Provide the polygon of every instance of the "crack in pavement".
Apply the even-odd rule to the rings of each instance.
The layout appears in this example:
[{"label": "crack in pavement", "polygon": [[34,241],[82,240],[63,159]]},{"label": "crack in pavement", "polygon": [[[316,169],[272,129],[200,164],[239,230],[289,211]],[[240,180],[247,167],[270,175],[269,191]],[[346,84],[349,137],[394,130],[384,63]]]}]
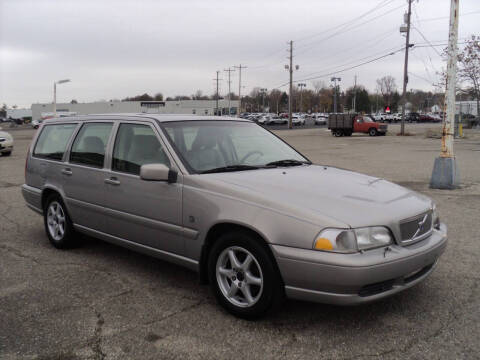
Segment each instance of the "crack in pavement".
[{"label": "crack in pavement", "polygon": [[97,318],[96,327],[95,325],[94,333],[93,337],[90,342],[90,346],[94,354],[94,359],[97,360],[104,360],[106,356],[102,349],[102,331],[105,321],[101,313],[93,309]]}]

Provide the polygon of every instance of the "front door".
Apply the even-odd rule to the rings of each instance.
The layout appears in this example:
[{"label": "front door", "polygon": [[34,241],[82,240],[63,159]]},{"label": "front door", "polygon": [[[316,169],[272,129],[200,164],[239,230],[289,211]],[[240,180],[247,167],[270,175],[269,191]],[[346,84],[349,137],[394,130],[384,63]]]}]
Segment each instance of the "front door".
[{"label": "front door", "polygon": [[151,124],[137,122],[133,123],[121,122],[118,128],[112,153],[111,170],[104,180],[108,187],[106,194],[108,233],[117,237],[166,251],[178,254],[184,254],[184,243],[182,221],[182,184],[156,181],[147,181],[140,179],[140,167],[145,164],[158,163],[171,167],[171,162],[156,130]]}]

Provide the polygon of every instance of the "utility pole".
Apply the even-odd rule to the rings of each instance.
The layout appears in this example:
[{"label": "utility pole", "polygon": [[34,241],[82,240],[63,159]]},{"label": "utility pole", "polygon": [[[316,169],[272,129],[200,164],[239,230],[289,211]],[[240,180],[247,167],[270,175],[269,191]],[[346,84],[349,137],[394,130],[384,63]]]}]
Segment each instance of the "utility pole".
[{"label": "utility pole", "polygon": [[242,68],[244,69],[248,68],[246,66],[242,66],[242,64],[238,65],[240,66],[234,66],[234,68],[238,68],[239,70],[239,88],[238,93],[239,101],[238,114],[236,115],[240,115],[242,107],[241,100],[241,80]]},{"label": "utility pole", "polygon": [[459,172],[453,150],[454,125],[455,117],[455,94],[457,61],[457,42],[458,38],[459,8],[459,0],[451,0],[449,34],[447,72],[445,98],[446,115],[443,121],[442,140],[442,144],[440,156],[435,159],[434,166],[430,183],[430,188],[445,189],[453,189],[458,187],[460,182]]},{"label": "utility pole", "polygon": [[334,113],[337,113],[337,80],[340,81],[341,81],[341,78],[339,77],[332,77],[331,80],[332,81],[334,82]]},{"label": "utility pole", "polygon": [[301,114],[302,112],[302,94],[303,96],[302,88],[305,87],[306,87],[306,83],[298,83],[297,85],[300,89],[300,104],[299,109]]},{"label": "utility pole", "polygon": [[228,116],[231,116],[231,72],[232,72],[236,70],[229,68],[224,70],[226,72],[228,72],[228,110]]},{"label": "utility pole", "polygon": [[[288,125],[289,129],[292,129],[292,107],[293,85],[293,41],[291,41],[287,44],[289,44],[289,57],[286,59],[289,59],[289,65],[285,65],[285,69],[289,71],[289,95],[288,99],[289,111],[289,116]],[[295,70],[299,70],[299,65],[295,65]]]},{"label": "utility pole", "polygon": [[288,125],[289,129],[292,129],[292,110],[293,82],[293,41],[290,41],[289,58],[289,116]]},{"label": "utility pole", "polygon": [[355,75],[354,80],[354,90],[353,105],[352,107],[353,109],[354,114],[356,111],[356,87],[357,79],[357,75]]},{"label": "utility pole", "polygon": [[220,71],[216,71],[216,78],[214,79],[216,82],[216,94],[215,99],[216,97],[216,102],[215,115],[219,115],[218,111],[219,109],[219,75]]},{"label": "utility pole", "polygon": [[[405,117],[406,99],[406,95],[408,79],[408,54],[410,46],[409,40],[410,36],[410,28],[411,10],[411,6],[412,0],[408,0],[408,11],[407,15],[406,42],[405,50],[404,71],[403,87],[402,104],[403,102],[402,109],[401,132],[401,136],[405,135]],[[399,32],[403,32],[403,27],[401,27]]]}]

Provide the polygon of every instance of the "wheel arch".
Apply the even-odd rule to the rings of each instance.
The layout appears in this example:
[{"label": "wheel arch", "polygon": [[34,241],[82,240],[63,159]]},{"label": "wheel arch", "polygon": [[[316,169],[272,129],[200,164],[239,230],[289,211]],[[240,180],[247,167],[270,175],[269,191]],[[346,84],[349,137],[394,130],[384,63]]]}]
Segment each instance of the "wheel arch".
[{"label": "wheel arch", "polygon": [[56,194],[59,195],[68,211],[68,208],[65,201],[65,199],[61,191],[58,189],[52,186],[47,186],[42,190],[41,197],[41,204],[42,210],[44,210],[48,197],[52,195],[52,194]]},{"label": "wheel arch", "polygon": [[199,276],[201,284],[208,284],[208,257],[211,249],[220,236],[226,233],[237,231],[244,232],[257,239],[267,252],[283,284],[283,280],[278,265],[270,247],[264,237],[256,230],[243,224],[241,224],[230,222],[221,222],[213,225],[208,231],[203,244],[199,264]]}]

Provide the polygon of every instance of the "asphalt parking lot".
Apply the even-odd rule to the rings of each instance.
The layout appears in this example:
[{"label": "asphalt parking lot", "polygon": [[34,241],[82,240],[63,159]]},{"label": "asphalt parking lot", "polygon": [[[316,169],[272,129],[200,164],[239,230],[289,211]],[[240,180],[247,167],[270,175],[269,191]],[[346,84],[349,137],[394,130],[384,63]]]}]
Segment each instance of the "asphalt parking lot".
[{"label": "asphalt parking lot", "polygon": [[[315,163],[338,166],[384,178],[432,197],[437,203],[441,218],[449,226],[449,244],[434,273],[423,283],[393,297],[371,304],[355,307],[341,307],[292,301],[287,301],[279,313],[254,322],[234,318],[217,306],[207,287],[198,284],[196,273],[87,237],[80,248],[64,251],[53,249],[44,234],[42,218],[25,206],[20,189],[24,176],[25,155],[34,129],[12,129],[15,145],[13,156],[0,158],[0,359],[292,359],[475,359],[480,355],[480,234],[480,130],[466,130],[466,138],[454,141],[463,187],[454,191],[428,189],[433,162],[439,152],[440,140],[425,137],[424,133],[431,128],[438,132],[441,125],[407,124],[407,131],[415,136],[400,137],[396,136],[370,137],[362,134],[334,139],[326,129],[321,127],[276,132]],[[399,131],[399,125],[389,126],[391,135]]]}]

